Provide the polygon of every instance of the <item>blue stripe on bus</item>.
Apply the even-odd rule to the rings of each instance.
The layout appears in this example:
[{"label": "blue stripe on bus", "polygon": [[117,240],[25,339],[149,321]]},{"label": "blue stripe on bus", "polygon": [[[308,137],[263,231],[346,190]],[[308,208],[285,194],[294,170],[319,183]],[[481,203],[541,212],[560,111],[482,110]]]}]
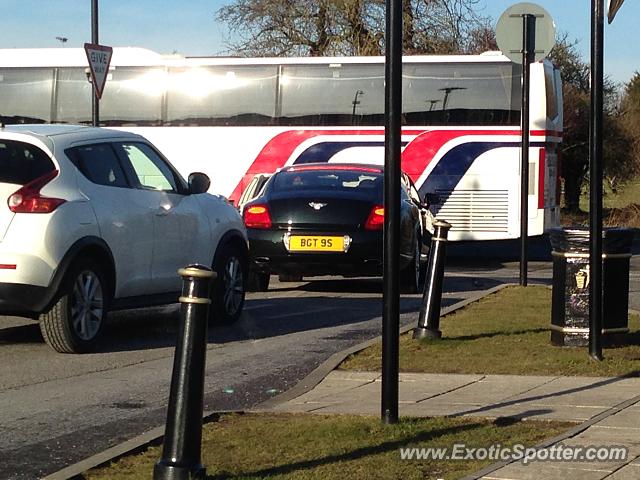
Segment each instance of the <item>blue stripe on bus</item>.
[{"label": "blue stripe on bus", "polygon": [[[475,160],[481,155],[493,149],[508,147],[520,148],[521,142],[469,142],[457,146],[448,151],[438,162],[434,169],[429,174],[419,189],[421,197],[428,193],[433,193],[445,191],[453,191],[458,184],[467,172]],[[546,145],[542,142],[532,142],[529,147],[543,147]],[[440,205],[447,201],[447,197],[440,196]]]},{"label": "blue stripe on bus", "polygon": [[[295,159],[294,164],[300,164],[320,162],[329,162],[332,157],[341,151],[349,148],[358,147],[384,147],[384,141],[375,141],[333,142],[329,141],[315,144],[305,150]],[[402,142],[401,146],[405,146],[408,142]]]}]

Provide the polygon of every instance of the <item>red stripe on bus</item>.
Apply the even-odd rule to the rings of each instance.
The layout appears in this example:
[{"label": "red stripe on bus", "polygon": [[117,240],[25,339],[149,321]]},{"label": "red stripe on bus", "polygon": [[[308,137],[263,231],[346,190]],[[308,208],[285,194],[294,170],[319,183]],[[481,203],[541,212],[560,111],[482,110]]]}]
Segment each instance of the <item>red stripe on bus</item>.
[{"label": "red stripe on bus", "polygon": [[[333,136],[363,136],[384,135],[384,128],[376,129],[350,130],[290,130],[280,133],[267,142],[229,197],[231,201],[237,201],[253,176],[258,173],[270,173],[282,167],[298,147],[305,141],[311,138],[324,135]],[[521,129],[501,130],[403,130],[401,134],[409,136],[417,136],[404,149],[402,155],[402,168],[415,182],[445,143],[462,136],[499,135],[521,136]],[[531,130],[530,136],[556,136],[559,132],[547,130]]]},{"label": "red stripe on bus", "polygon": [[546,148],[540,148],[539,152],[538,173],[538,209],[544,209],[545,205],[544,197],[545,187],[545,172],[546,152]]},{"label": "red stripe on bus", "polygon": [[[314,137],[324,135],[342,136],[346,135],[361,136],[384,135],[384,129],[353,130],[291,130],[280,133],[271,139],[263,148],[260,152],[230,196],[230,200],[236,201],[249,183],[254,174],[261,173],[270,173],[283,166],[298,146],[305,141]],[[406,135],[416,135],[422,132],[422,130],[411,130],[402,132]]]}]

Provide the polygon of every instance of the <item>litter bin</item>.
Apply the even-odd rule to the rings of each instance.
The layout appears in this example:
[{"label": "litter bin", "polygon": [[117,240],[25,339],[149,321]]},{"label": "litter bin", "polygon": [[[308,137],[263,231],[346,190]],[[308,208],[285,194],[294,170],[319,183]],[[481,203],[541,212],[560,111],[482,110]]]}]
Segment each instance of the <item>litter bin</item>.
[{"label": "litter bin", "polygon": [[[555,228],[549,231],[553,262],[553,279],[551,325],[551,344],[563,346],[588,346],[590,321],[589,302],[589,283],[590,279],[589,264],[589,228]],[[628,333],[629,268],[634,230],[625,228],[603,228],[602,269],[603,336],[611,338],[615,334]]]}]

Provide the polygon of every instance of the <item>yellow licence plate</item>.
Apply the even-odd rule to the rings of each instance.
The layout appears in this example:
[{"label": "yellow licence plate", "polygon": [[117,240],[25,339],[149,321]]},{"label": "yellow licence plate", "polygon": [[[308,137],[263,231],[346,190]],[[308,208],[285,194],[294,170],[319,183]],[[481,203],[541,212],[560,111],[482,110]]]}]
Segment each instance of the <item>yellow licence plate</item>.
[{"label": "yellow licence plate", "polygon": [[291,236],[290,239],[289,251],[298,252],[302,251],[311,252],[322,252],[326,251],[335,252],[344,252],[344,236]]}]

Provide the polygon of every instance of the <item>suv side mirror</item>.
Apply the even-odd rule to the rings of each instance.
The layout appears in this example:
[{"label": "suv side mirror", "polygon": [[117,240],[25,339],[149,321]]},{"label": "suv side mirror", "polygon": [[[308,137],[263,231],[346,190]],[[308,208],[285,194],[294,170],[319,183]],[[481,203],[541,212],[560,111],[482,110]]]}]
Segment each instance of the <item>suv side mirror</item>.
[{"label": "suv side mirror", "polygon": [[442,201],[439,195],[435,193],[425,193],[423,201],[426,205],[428,207],[434,204],[438,204]]},{"label": "suv side mirror", "polygon": [[209,188],[211,183],[209,178],[206,174],[199,172],[194,172],[189,175],[188,180],[189,194],[198,194],[207,192]]}]

